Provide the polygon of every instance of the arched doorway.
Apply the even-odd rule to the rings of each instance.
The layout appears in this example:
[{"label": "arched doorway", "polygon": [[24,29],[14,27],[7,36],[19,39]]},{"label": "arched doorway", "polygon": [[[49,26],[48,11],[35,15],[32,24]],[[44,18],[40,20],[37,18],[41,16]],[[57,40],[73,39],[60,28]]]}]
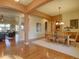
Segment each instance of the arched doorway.
[{"label": "arched doorway", "polygon": [[[9,42],[13,41],[12,45],[13,43],[17,43],[25,39],[24,38],[23,35],[24,37],[24,26],[23,21],[24,23],[23,18],[24,20],[24,14],[17,11],[13,9],[6,8],[2,8],[1,6],[0,11],[0,41],[5,41],[6,44],[10,44],[7,46],[8,48],[11,43],[8,42],[11,41]],[[7,40],[5,39],[9,39],[9,41]],[[5,38],[4,36],[5,34]],[[3,35],[3,33],[4,33],[4,34]],[[21,36],[21,34],[22,34],[22,35]],[[9,38],[6,38],[7,37]]]},{"label": "arched doorway", "polygon": [[45,32],[47,32],[47,29],[48,25],[47,27],[48,23],[46,21],[45,23]]}]

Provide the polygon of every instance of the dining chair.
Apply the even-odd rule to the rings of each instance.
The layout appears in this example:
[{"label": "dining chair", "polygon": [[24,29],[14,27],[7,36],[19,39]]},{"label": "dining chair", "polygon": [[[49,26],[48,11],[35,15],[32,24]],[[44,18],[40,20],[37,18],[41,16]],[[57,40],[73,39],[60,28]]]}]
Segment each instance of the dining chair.
[{"label": "dining chair", "polygon": [[68,43],[67,41],[68,45],[70,45],[70,42],[74,42],[75,47],[76,46],[76,42],[78,35],[78,31],[75,36],[75,38],[70,38],[70,36],[68,36]]},{"label": "dining chair", "polygon": [[47,41],[50,41],[51,37],[51,35],[50,34],[46,34],[45,37]]},{"label": "dining chair", "polygon": [[65,43],[64,33],[62,32],[58,35],[57,42],[60,42]]}]

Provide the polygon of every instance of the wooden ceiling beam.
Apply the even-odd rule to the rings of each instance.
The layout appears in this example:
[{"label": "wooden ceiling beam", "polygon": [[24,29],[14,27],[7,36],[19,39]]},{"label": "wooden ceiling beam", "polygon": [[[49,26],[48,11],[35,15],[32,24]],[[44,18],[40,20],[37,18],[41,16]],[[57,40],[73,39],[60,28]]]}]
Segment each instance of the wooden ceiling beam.
[{"label": "wooden ceiling beam", "polygon": [[40,6],[45,4],[46,3],[50,1],[53,1],[51,0],[33,0],[27,7],[26,13],[27,11],[28,13],[33,10],[34,10]]},{"label": "wooden ceiling beam", "polygon": [[39,11],[35,10],[33,11],[31,12],[33,13],[29,13],[32,15],[39,16],[43,18],[45,18],[49,20],[51,20],[51,17],[53,17],[49,15]]},{"label": "wooden ceiling beam", "polygon": [[62,16],[60,15],[56,15],[51,17],[52,19],[52,21],[56,21],[60,19],[58,18]]},{"label": "wooden ceiling beam", "polygon": [[[48,15],[42,12],[35,10],[37,7],[42,5],[48,2],[48,1],[51,1],[51,0],[34,0],[30,5],[28,5],[29,7],[28,7],[28,11],[31,15],[36,15],[36,16],[39,16],[47,19],[51,19],[51,16]],[[14,0],[0,0],[0,7],[12,9],[11,8],[15,10],[25,13],[27,12],[27,6],[24,6],[25,5],[19,4],[19,2],[16,2]],[[35,4],[35,3],[37,3]],[[29,9],[29,8],[31,8]],[[34,5],[33,4],[34,4]],[[32,6],[33,5],[33,6]],[[30,11],[30,12],[29,11]]]}]

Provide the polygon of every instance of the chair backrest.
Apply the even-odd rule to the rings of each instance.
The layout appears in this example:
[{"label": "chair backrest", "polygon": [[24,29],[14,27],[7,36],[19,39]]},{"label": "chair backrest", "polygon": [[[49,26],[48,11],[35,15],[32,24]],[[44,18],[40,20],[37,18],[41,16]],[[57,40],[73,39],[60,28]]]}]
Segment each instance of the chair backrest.
[{"label": "chair backrest", "polygon": [[75,38],[76,41],[79,33],[77,31]]}]

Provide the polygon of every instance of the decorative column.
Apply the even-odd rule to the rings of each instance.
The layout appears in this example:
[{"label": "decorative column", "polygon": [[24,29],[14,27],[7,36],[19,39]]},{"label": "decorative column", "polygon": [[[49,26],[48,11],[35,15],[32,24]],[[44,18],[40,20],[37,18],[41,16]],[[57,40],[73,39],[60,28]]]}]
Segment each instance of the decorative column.
[{"label": "decorative column", "polygon": [[56,21],[54,19],[53,24],[53,32],[57,31],[56,30]]},{"label": "decorative column", "polygon": [[54,32],[56,31],[56,23],[53,19],[51,22],[51,32],[54,36]]},{"label": "decorative column", "polygon": [[17,16],[16,18],[17,26],[17,30],[15,38],[16,45],[17,44],[20,42],[21,42],[21,34],[20,36],[21,30],[21,24],[22,20],[20,16]]},{"label": "decorative column", "polygon": [[21,15],[18,20],[19,20],[18,27],[19,25],[19,41],[23,40],[21,38],[21,30],[22,20]]},{"label": "decorative column", "polygon": [[52,20],[51,21],[51,35],[53,32],[53,27],[52,29],[53,25]]},{"label": "decorative column", "polygon": [[25,40],[27,43],[28,40],[28,38],[29,34],[28,36],[29,32],[29,16],[30,15],[26,14],[24,16],[24,34]]}]

